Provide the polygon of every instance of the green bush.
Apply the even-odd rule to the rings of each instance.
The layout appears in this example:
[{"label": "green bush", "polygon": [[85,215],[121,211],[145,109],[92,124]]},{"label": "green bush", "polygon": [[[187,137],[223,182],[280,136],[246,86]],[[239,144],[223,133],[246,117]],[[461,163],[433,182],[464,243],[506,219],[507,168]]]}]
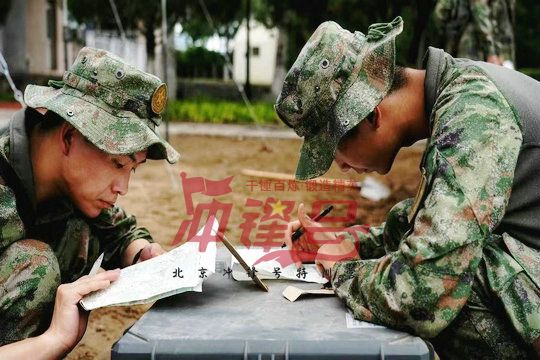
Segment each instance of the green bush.
[{"label": "green bush", "polygon": [[182,52],[176,52],[176,62],[177,76],[189,78],[196,77],[223,78],[223,68],[225,63],[225,59],[223,55],[217,52],[209,50],[203,47],[191,47]]},{"label": "green bush", "polygon": [[13,93],[9,92],[10,93],[4,93],[0,92],[0,101],[16,101],[14,97]]},{"label": "green bush", "polygon": [[247,107],[244,103],[238,102],[203,99],[188,99],[190,100],[172,101],[168,104],[166,116],[172,121],[183,121],[203,123],[221,123],[262,124],[281,124],[281,123],[274,111],[272,103],[266,102],[260,102],[252,103],[253,114],[255,118],[254,120]]}]

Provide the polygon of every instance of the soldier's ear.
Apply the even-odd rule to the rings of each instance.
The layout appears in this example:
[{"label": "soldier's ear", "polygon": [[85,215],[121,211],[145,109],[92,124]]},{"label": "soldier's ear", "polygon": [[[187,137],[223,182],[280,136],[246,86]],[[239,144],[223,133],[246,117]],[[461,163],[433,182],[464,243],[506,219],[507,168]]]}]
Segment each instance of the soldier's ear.
[{"label": "soldier's ear", "polygon": [[367,121],[373,129],[377,129],[380,125],[379,119],[380,121],[380,115],[381,113],[378,105],[375,108],[366,118]]},{"label": "soldier's ear", "polygon": [[68,155],[71,149],[72,144],[73,142],[73,138],[75,134],[76,130],[70,123],[66,122],[65,122],[61,125],[60,132],[61,146],[61,150],[64,155]]}]

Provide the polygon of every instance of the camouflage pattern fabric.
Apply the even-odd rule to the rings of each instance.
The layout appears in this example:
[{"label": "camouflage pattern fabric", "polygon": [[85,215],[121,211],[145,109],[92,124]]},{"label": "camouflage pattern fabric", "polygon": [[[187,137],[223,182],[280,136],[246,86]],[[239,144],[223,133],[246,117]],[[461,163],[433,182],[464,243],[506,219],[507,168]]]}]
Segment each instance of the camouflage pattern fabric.
[{"label": "camouflage pattern fabric", "polygon": [[[281,93],[276,101],[275,109],[280,118],[304,140],[296,173],[296,178],[302,181],[323,175],[330,168],[339,141],[344,134],[354,127],[371,112],[388,92],[392,84],[395,62],[395,37],[401,33],[403,26],[401,16],[388,23],[374,24],[369,27],[367,36],[358,31],[353,34],[331,21],[321,24],[310,38],[286,76]],[[364,101],[353,101],[360,98]]]},{"label": "camouflage pattern fabric", "polygon": [[165,108],[167,100],[167,89],[165,84],[157,77],[134,68],[116,56],[103,50],[85,47],[79,53],[73,65],[64,75],[62,81],[50,81],[48,87],[32,85],[27,86],[24,97],[27,105],[33,108],[44,107],[58,114],[71,124],[97,147],[107,153],[128,155],[148,149],[148,159],[165,159],[172,164],[179,159],[179,155],[174,148],[161,138],[156,129],[161,123],[161,113]]},{"label": "camouflage pattern fabric", "polygon": [[22,340],[40,333],[49,326],[57,287],[60,285],[60,272],[57,260],[55,255],[47,244],[36,240],[25,240],[16,241],[0,254],[0,312],[1,316],[0,327],[0,345]]},{"label": "camouflage pattern fabric", "polygon": [[522,142],[522,133],[519,118],[500,91],[484,72],[472,63],[456,61],[446,53],[439,68],[437,95],[430,119],[431,133],[421,166],[423,180],[415,200],[407,200],[393,208],[384,226],[342,235],[358,243],[362,259],[334,264],[332,281],[337,293],[360,319],[411,332],[433,341],[436,351],[444,358],[524,358],[533,353],[539,356],[540,347],[540,254],[504,232],[500,235],[493,232],[503,217],[510,196],[515,169]]},{"label": "camouflage pattern fabric", "polygon": [[[0,176],[0,290],[0,319],[11,316],[12,322],[21,325],[2,328],[0,346],[10,339],[23,339],[31,333],[35,335],[39,324],[50,321],[50,315],[45,309],[45,304],[54,301],[55,288],[48,292],[40,290],[44,287],[49,288],[51,277],[55,274],[62,283],[74,281],[88,271],[101,252],[105,252],[103,267],[108,269],[120,267],[120,260],[124,251],[131,242],[137,239],[153,241],[149,233],[145,228],[137,227],[136,220],[133,216],[128,216],[121,208],[117,207],[104,211],[96,219],[88,219],[66,199],[60,199],[42,204],[38,207],[35,221],[30,227],[25,226],[17,209],[14,190],[6,185],[6,181]],[[27,136],[15,139],[8,132],[0,135],[0,155],[6,159],[14,159],[28,180],[25,187],[29,194],[34,194],[31,165],[29,160]],[[23,110],[16,114],[11,124],[14,133],[25,134],[25,117],[31,109]],[[21,261],[26,261],[35,273],[29,270],[21,271],[12,280],[9,275]],[[31,257],[25,257],[15,251],[19,249],[25,249],[26,239],[38,239],[39,244],[25,251]],[[23,297],[14,290],[7,291],[8,287],[14,288],[23,283],[27,296]],[[25,327],[27,315],[33,319],[27,330]],[[17,307],[12,309],[11,304],[15,301],[19,301]],[[51,264],[47,271],[44,264]],[[43,250],[41,255],[36,249]],[[15,154],[9,151],[14,148]],[[43,276],[44,284],[39,276]]]},{"label": "camouflage pattern fabric", "polygon": [[435,23],[445,38],[445,50],[454,56],[484,61],[491,55],[499,56],[502,61],[510,61],[515,62],[514,36],[513,32],[514,24],[515,0],[438,0],[434,12]]}]

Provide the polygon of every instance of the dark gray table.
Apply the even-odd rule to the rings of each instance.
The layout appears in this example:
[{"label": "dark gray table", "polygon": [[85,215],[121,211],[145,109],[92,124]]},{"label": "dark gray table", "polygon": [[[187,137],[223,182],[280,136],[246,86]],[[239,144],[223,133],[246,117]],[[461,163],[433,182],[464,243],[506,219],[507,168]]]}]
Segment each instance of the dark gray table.
[{"label": "dark gray table", "polygon": [[[408,334],[384,328],[346,328],[346,308],[337,297],[302,298],[292,303],[281,296],[282,291],[289,285],[305,288],[321,288],[318,284],[278,281],[267,281],[271,292],[265,293],[251,282],[238,282],[223,275],[223,268],[228,266],[226,262],[218,260],[215,274],[204,281],[202,293],[189,292],[158,301],[140,320],[136,322],[112,348],[112,359],[277,359],[431,359],[432,355],[426,343],[421,339]],[[218,256],[223,259],[223,252],[221,248]]]}]

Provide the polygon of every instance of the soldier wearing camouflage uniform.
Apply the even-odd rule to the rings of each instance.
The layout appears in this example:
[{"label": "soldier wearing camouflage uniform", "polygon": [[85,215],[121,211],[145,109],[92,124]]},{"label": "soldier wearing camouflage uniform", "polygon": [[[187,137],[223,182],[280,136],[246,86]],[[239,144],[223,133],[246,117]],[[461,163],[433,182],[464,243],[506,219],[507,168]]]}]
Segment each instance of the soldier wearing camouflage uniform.
[{"label": "soldier wearing camouflage uniform", "polygon": [[502,64],[513,67],[515,60],[514,37],[515,0],[439,0],[435,6],[434,15],[435,22],[444,38],[444,49],[454,56]]},{"label": "soldier wearing camouflage uniform", "polygon": [[[413,333],[429,340],[442,358],[526,358],[540,354],[540,221],[540,169],[540,107],[534,94],[540,93],[540,83],[517,72],[487,63],[454,58],[441,50],[430,47],[424,60],[424,70],[395,69],[395,37],[402,31],[402,19],[397,17],[392,23],[371,25],[367,36],[360,32],[351,33],[332,22],[323,23],[313,34],[288,73],[276,105],[278,116],[304,139],[295,178],[304,180],[323,175],[334,161],[344,170],[388,172],[399,149],[427,137],[427,145],[420,166],[422,180],[416,197],[399,203],[390,211],[384,225],[368,228],[356,226],[335,234],[324,233],[328,242],[321,246],[317,223],[311,221],[300,206],[298,221],[289,224],[286,241],[292,249],[317,252],[316,263],[331,274],[332,285],[357,318]],[[308,234],[292,244],[290,234],[302,224]]]},{"label": "soldier wearing camouflage uniform", "polygon": [[[0,131],[0,345],[15,342],[42,333],[49,325],[57,287],[62,283],[74,281],[86,273],[101,252],[105,253],[103,267],[111,269],[131,264],[135,253],[142,261],[164,252],[158,244],[154,244],[148,230],[137,226],[136,220],[114,204],[118,196],[126,193],[130,174],[145,159],[167,159],[171,164],[178,160],[179,154],[158,135],[157,131],[166,102],[166,86],[156,77],[138,70],[106,51],[84,47],[61,81],[50,81],[48,87],[29,85],[25,92],[25,101],[28,107],[15,114],[8,127]],[[48,174],[57,164],[43,162],[51,154],[58,156],[60,165],[56,174]],[[95,173],[94,159],[104,160],[104,173]],[[53,152],[57,147],[62,149],[62,154]],[[83,154],[91,154],[93,158],[85,158]],[[61,136],[61,145],[54,141]]]}]

